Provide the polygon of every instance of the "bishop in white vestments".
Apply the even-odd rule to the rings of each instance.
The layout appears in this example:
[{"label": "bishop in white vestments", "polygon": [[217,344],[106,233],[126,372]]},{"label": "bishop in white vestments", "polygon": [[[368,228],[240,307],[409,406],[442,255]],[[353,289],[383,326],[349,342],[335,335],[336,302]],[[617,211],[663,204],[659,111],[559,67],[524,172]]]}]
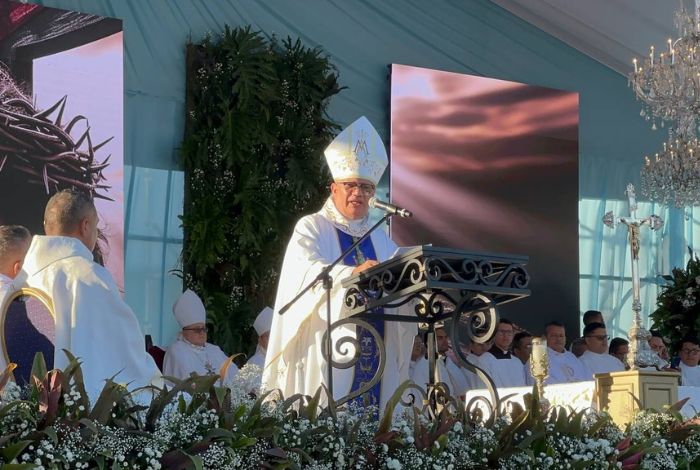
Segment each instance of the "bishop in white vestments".
[{"label": "bishop in white vestments", "polygon": [[[368,216],[368,199],[375,194],[376,186],[388,162],[384,146],[379,134],[363,116],[339,134],[326,150],[325,155],[334,180],[331,186],[331,195],[319,212],[302,218],[296,225],[285,255],[278,288],[263,377],[263,389],[281,389],[286,398],[296,393],[314,395],[320,386],[327,383],[327,365],[322,355],[322,338],[326,328],[326,295],[320,283],[304,295],[282,316],[278,312],[327,266],[357,239],[369,231],[372,225]],[[407,380],[415,328],[414,324],[377,321],[375,326],[384,339],[387,361],[381,381],[362,398],[382,407],[403,381]],[[331,290],[331,319],[333,323],[344,317],[342,280],[390,258],[397,249],[384,230],[379,229],[330,271],[333,282]],[[378,361],[378,347],[365,331],[354,326],[334,329],[332,336],[334,343],[341,337],[360,337],[361,350],[356,365],[345,369],[333,368],[334,399],[338,399],[359,388],[374,375]],[[334,352],[334,360],[347,363],[356,352],[350,345],[345,354]]]},{"label": "bishop in white vestments", "polygon": [[260,367],[260,369],[264,368],[265,359],[272,321],[273,311],[270,307],[265,307],[257,316],[253,326],[258,336],[258,340],[255,354],[249,358],[246,364],[251,364]]},{"label": "bishop in white vestments", "polygon": [[[15,277],[19,274],[22,268],[23,262],[31,241],[31,236],[29,231],[24,227],[16,225],[0,225],[0,317],[3,315],[12,294],[19,289],[14,284]],[[2,373],[8,365],[4,353],[0,350],[0,373]],[[5,344],[2,340],[3,331],[0,331],[0,344]]]},{"label": "bishop in white vestments", "polygon": [[114,377],[115,382],[127,385],[130,389],[162,384],[161,375],[152,357],[146,352],[144,339],[137,318],[123,299],[110,273],[102,266],[93,261],[93,252],[97,239],[98,215],[92,199],[84,193],[66,190],[56,193],[47,204],[44,217],[44,226],[47,236],[34,236],[25,260],[21,275],[25,286],[41,290],[52,299],[56,318],[54,368],[64,369],[69,363],[62,349],[68,350],[81,361],[85,387],[90,399],[94,403],[108,378]]},{"label": "bishop in white vestments", "polygon": [[591,374],[589,379],[593,379],[595,374],[624,371],[625,367],[621,361],[608,353],[608,338],[605,325],[601,323],[590,323],[584,329],[584,336],[588,349],[579,359],[586,365]]},{"label": "bishop in white vestments", "polygon": [[[222,366],[228,357],[219,347],[207,342],[206,311],[203,303],[198,295],[188,288],[180,297],[173,306],[173,313],[181,329],[176,340],[169,346],[164,357],[163,368],[163,376],[185,379],[194,374],[203,376],[208,375],[218,375]],[[230,383],[238,372],[237,366],[231,362],[225,377],[225,382]]]}]

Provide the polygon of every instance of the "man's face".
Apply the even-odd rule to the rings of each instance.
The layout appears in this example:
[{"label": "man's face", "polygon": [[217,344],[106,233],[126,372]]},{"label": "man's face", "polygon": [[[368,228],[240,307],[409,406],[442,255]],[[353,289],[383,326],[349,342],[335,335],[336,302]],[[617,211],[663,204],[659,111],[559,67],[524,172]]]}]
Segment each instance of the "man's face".
[{"label": "man's face", "polygon": [[660,358],[665,359],[663,360],[668,360],[668,354],[667,349],[661,337],[653,336],[648,341],[650,348],[658,354]]},{"label": "man's face", "polygon": [[206,342],[207,338],[207,329],[205,323],[195,323],[182,328],[182,334],[185,339],[189,342],[195,345],[200,346],[204,346]]},{"label": "man's face", "polygon": [[493,343],[492,341],[489,341],[485,343],[480,343],[472,342],[470,348],[472,353],[477,356],[480,356],[486,352],[492,347]]},{"label": "man's face", "polygon": [[331,184],[331,196],[335,206],[341,214],[351,220],[358,220],[364,218],[367,214],[369,210],[368,202],[375,192],[375,187],[370,181],[357,178],[355,179],[344,180],[341,182],[335,182]]},{"label": "man's face", "polygon": [[608,338],[607,333],[605,328],[597,328],[589,333],[585,338],[588,349],[593,352],[599,354],[603,354],[607,352],[608,348]]},{"label": "man's face", "polygon": [[96,210],[94,208],[89,211],[87,216],[81,221],[79,229],[79,238],[91,252],[95,249],[98,237],[98,227],[99,218]]},{"label": "man's face", "polygon": [[414,338],[414,342],[411,356],[411,360],[414,361],[418,360],[420,357],[424,356],[425,352],[425,346],[422,339],[420,335],[418,335]]},{"label": "man's face", "polygon": [[440,328],[435,330],[435,336],[438,353],[443,354],[448,351],[449,347],[448,335],[444,329]]},{"label": "man's face", "polygon": [[514,333],[513,325],[506,323],[499,323],[496,331],[495,338],[494,342],[496,346],[505,351],[509,349],[513,339]]},{"label": "man's face", "polygon": [[629,351],[629,346],[625,344],[623,344],[618,346],[612,355],[618,359],[622,362],[625,362],[625,358]]},{"label": "man's face", "polygon": [[532,349],[532,336],[528,336],[519,339],[517,343],[514,343],[513,348],[513,352],[515,356],[519,358],[524,365],[528,360],[530,356]]},{"label": "man's face", "polygon": [[557,352],[563,352],[565,348],[566,340],[565,328],[558,326],[551,325],[547,327],[545,334],[545,338],[547,342],[547,346],[553,350]]},{"label": "man's face", "polygon": [[692,367],[697,366],[700,359],[700,346],[689,342],[683,342],[679,354],[682,362],[686,365]]}]

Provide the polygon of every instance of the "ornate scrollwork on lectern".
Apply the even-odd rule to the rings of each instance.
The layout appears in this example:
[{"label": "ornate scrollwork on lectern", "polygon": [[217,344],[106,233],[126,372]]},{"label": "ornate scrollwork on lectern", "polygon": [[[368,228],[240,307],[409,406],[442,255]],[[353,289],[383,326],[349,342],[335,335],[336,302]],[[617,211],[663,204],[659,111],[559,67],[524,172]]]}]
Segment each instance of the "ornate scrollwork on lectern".
[{"label": "ornate scrollwork on lectern", "polygon": [[[430,247],[416,247],[399,256],[342,281],[346,290],[344,302],[348,318],[333,325],[332,330],[360,319],[372,319],[393,322],[411,322],[429,325],[428,331],[432,334],[436,323],[451,319],[451,337],[459,363],[466,369],[474,373],[485,383],[491,394],[492,402],[488,412],[498,414],[500,406],[494,383],[485,371],[470,363],[459,346],[486,342],[494,335],[498,322],[498,305],[513,301],[529,296],[528,286],[530,278],[525,268],[527,257],[520,256],[474,253],[451,249]],[[430,377],[427,391],[413,385],[412,390],[419,390],[424,403],[431,403],[429,411],[433,417],[437,407],[457,405],[445,383],[435,383]],[[342,399],[343,404],[365,392],[380,380],[386,360],[383,342],[379,342],[382,346],[381,370],[369,384]],[[376,307],[395,308],[409,303],[413,303],[413,315],[372,313]],[[340,338],[345,344],[352,343],[355,338]],[[378,334],[373,328],[369,328],[373,335]],[[350,367],[346,362],[340,368]],[[464,332],[467,336],[463,339],[460,332]]]},{"label": "ornate scrollwork on lectern", "polygon": [[[350,317],[338,321],[332,324],[331,330],[324,333],[321,344],[325,346],[327,339],[327,335],[337,329],[349,325],[363,328],[369,332],[372,336],[377,345],[378,359],[378,367],[371,379],[356,390],[336,401],[337,406],[342,405],[360,396],[369,390],[380,381],[383,375],[386,362],[386,351],[382,337],[376,329],[368,322],[358,317]],[[355,366],[360,359],[362,346],[355,336],[349,335],[338,338],[334,343],[334,350],[329,359],[326,349],[322,348],[323,357],[326,361],[331,363],[332,367],[338,369],[347,369]],[[335,360],[336,353],[343,359],[348,359],[345,361]]]}]

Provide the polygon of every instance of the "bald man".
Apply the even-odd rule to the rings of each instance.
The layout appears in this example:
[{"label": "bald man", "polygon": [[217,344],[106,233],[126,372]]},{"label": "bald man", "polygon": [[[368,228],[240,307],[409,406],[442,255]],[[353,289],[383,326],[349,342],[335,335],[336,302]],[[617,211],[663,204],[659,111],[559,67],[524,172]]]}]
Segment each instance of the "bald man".
[{"label": "bald man", "polygon": [[124,301],[110,273],[102,266],[94,262],[92,253],[97,240],[98,215],[92,199],[87,193],[68,190],[56,193],[47,204],[44,216],[44,228],[47,235],[34,237],[26,257],[22,275],[26,286],[42,290],[52,298],[56,317],[55,354],[55,367],[63,369],[69,364],[62,350],[66,349],[81,360],[85,387],[93,404],[103,387],[105,379],[115,376],[115,382],[127,385],[132,389],[152,384],[161,385],[161,377],[155,362],[145,350],[144,337],[134,313]]}]

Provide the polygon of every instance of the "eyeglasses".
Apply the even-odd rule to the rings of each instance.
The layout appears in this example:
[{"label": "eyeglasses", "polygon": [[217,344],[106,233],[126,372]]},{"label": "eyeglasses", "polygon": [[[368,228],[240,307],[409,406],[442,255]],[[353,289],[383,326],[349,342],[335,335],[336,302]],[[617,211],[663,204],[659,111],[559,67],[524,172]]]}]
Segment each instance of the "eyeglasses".
[{"label": "eyeglasses", "polygon": [[682,349],[681,352],[691,355],[695,355],[700,353],[700,349]]},{"label": "eyeglasses", "polygon": [[207,333],[208,330],[207,327],[197,327],[195,328],[183,328],[183,331],[192,331],[192,332],[200,334]]},{"label": "eyeglasses", "polygon": [[349,193],[357,189],[360,193],[367,195],[371,195],[375,193],[375,186],[371,184],[365,183],[345,182],[340,183],[343,187],[345,191]]},{"label": "eyeglasses", "polygon": [[600,341],[604,341],[609,340],[609,336],[607,335],[589,335],[585,337],[592,338],[594,338]]},{"label": "eyeglasses", "polygon": [[506,336],[512,336],[514,335],[514,331],[512,330],[497,330],[497,333]]}]

